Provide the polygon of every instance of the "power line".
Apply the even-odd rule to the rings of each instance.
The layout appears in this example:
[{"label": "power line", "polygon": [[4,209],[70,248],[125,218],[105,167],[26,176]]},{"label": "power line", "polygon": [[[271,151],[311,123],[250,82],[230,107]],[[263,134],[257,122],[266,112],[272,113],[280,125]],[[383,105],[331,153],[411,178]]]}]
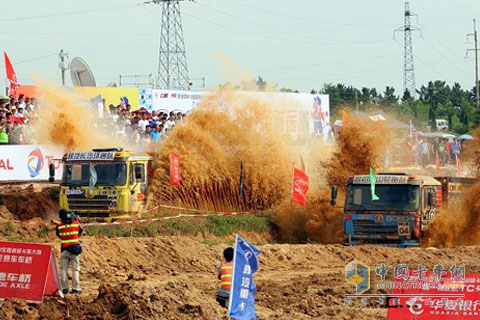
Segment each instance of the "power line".
[{"label": "power line", "polygon": [[114,6],[96,9],[92,9],[79,11],[73,11],[54,13],[50,14],[38,15],[18,17],[10,18],[0,19],[0,22],[7,22],[18,21],[38,19],[47,18],[59,17],[64,16],[68,16],[98,12],[115,10],[120,9],[131,8],[137,6],[141,4],[137,4],[133,5],[123,6]]},{"label": "power line", "polygon": [[[310,36],[305,34],[294,32],[287,30],[276,28],[269,25],[262,24],[257,22],[233,15],[229,13],[209,6],[203,4],[197,3],[197,5],[207,8],[213,11],[218,12],[229,17],[242,21],[244,21],[251,24],[283,33],[309,38],[320,40],[333,42],[338,43],[345,43],[354,44],[352,43],[361,44],[365,44],[376,43],[379,41],[340,41],[329,39],[322,38],[314,36]],[[381,42],[389,40],[386,39]]]},{"label": "power line", "polygon": [[[340,46],[355,45],[356,43],[347,42],[343,43],[328,43],[314,42],[298,40],[279,38],[270,36],[255,32],[237,28],[216,22],[203,18],[187,13],[183,13],[183,15],[188,16],[193,18],[213,25],[220,26],[224,28],[229,29],[243,33],[252,35],[264,38],[271,40],[275,40],[287,42],[292,43],[300,43],[313,45],[336,46]],[[369,44],[376,43],[382,43],[386,41],[379,41],[377,42],[369,42]],[[360,43],[363,44],[365,43]]]},{"label": "power line", "polygon": [[[33,61],[43,59],[49,57],[58,55],[56,54],[58,53],[53,53],[51,54],[45,55],[37,57],[30,58],[25,60],[16,61],[12,62],[13,65],[17,65]],[[2,64],[1,63],[0,67],[4,67],[6,65]]]}]

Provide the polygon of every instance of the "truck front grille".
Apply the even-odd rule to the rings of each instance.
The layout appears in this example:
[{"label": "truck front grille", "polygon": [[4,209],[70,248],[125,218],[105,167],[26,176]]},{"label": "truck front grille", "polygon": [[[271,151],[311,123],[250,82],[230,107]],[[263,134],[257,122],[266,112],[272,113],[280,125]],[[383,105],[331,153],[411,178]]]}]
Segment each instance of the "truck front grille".
[{"label": "truck front grille", "polygon": [[67,195],[67,199],[70,210],[79,210],[83,211],[96,210],[105,210],[105,211],[109,210],[109,206],[112,200],[108,199],[108,195],[95,195],[93,198],[89,199],[82,195]]}]

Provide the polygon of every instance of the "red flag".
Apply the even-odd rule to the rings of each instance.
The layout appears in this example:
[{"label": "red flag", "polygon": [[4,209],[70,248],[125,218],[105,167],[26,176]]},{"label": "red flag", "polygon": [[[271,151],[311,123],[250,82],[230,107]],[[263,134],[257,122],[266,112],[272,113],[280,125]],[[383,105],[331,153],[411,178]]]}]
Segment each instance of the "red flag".
[{"label": "red flag", "polygon": [[171,185],[180,185],[181,179],[180,159],[180,155],[179,154],[171,153],[170,156],[170,181]]},{"label": "red flag", "polygon": [[435,155],[435,163],[437,171],[440,171],[440,160],[438,152],[438,150]]},{"label": "red flag", "polygon": [[16,97],[17,90],[19,86],[18,83],[17,78],[12,65],[5,51],[4,54],[5,64],[7,79],[9,83],[9,94],[10,96],[14,96]]},{"label": "red flag", "polygon": [[455,154],[456,159],[457,171],[457,176],[461,176],[462,174],[462,167],[460,158],[458,154]]},{"label": "red flag", "polygon": [[302,205],[306,205],[306,194],[309,188],[309,180],[307,175],[303,172],[295,168],[294,167],[293,174],[292,199],[292,200]]}]

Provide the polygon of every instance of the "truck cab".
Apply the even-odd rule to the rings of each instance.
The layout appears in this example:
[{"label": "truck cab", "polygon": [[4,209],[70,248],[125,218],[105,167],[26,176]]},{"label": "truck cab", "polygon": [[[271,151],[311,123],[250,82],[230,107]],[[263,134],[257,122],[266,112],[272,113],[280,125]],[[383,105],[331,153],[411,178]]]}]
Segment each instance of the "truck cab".
[{"label": "truck cab", "polygon": [[349,245],[364,243],[378,243],[402,246],[416,246],[431,222],[436,216],[442,200],[442,184],[433,178],[425,176],[410,175],[403,173],[381,173],[376,176],[375,193],[379,199],[373,201],[371,189],[370,177],[366,175],[359,175],[350,178],[347,183],[346,196],[344,209],[343,224],[345,243]]},{"label": "truck cab", "polygon": [[88,217],[98,217],[105,218],[110,217],[121,218],[133,213],[141,211],[145,208],[148,186],[152,177],[152,158],[145,154],[137,154],[117,148],[109,149],[94,149],[90,152],[72,152],[65,154],[62,160],[64,168],[62,180],[60,186],[60,208],[75,211],[79,216]]}]

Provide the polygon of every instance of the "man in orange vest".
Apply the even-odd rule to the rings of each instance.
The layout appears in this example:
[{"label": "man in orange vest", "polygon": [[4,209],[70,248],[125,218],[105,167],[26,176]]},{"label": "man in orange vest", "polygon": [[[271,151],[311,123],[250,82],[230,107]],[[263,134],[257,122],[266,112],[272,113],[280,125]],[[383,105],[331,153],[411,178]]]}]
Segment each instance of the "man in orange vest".
[{"label": "man in orange vest", "polygon": [[62,288],[63,288],[62,292],[65,294],[69,293],[68,286],[68,271],[70,264],[72,268],[73,286],[71,293],[76,294],[81,294],[79,283],[80,261],[80,256],[82,252],[82,245],[79,240],[79,235],[82,234],[83,230],[80,225],[76,216],[73,212],[69,212],[62,208],[59,213],[61,221],[56,227],[56,233],[61,241],[61,253],[60,264]]},{"label": "man in orange vest", "polygon": [[232,261],[234,256],[234,249],[231,247],[229,247],[224,250],[223,254],[225,261],[218,266],[218,278],[221,282],[220,287],[217,292],[216,300],[223,308],[227,308],[228,304],[232,279],[233,265]]}]

